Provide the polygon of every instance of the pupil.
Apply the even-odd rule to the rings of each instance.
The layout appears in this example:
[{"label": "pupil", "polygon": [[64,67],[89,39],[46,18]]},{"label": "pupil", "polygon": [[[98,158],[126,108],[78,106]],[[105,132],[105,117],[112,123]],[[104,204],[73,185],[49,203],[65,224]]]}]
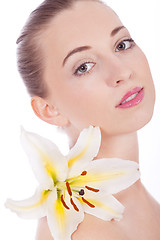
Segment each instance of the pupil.
[{"label": "pupil", "polygon": [[126,44],[122,43],[120,44],[119,45],[119,49],[122,49],[120,50],[125,49],[125,45]]},{"label": "pupil", "polygon": [[85,72],[87,70],[87,66],[86,65],[82,65],[84,66],[81,66],[80,70],[81,72]]},{"label": "pupil", "polygon": [[79,195],[83,196],[85,193],[83,189],[81,189],[79,193]]}]

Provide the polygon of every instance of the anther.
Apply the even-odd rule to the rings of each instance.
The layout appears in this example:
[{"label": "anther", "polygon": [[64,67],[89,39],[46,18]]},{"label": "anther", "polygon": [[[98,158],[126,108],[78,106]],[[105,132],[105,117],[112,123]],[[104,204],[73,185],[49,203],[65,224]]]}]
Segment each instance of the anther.
[{"label": "anther", "polygon": [[87,171],[84,171],[80,174],[83,176],[85,176],[87,173]]},{"label": "anther", "polygon": [[79,192],[79,195],[83,196],[85,193],[85,192],[82,188]]},{"label": "anther", "polygon": [[70,198],[70,201],[76,211],[79,212],[79,210],[75,203],[74,202],[72,198]]},{"label": "anther", "polygon": [[89,207],[94,208],[95,208],[95,205],[91,204],[91,203],[82,197],[83,202],[87,204]]},{"label": "anther", "polygon": [[64,207],[69,210],[70,209],[67,205],[64,200],[63,195],[61,195],[61,201]]},{"label": "anther", "polygon": [[66,182],[66,184],[67,190],[69,195],[72,196],[72,192],[70,186],[68,182]]},{"label": "anther", "polygon": [[97,189],[87,186],[85,186],[85,188],[91,191],[95,192],[99,192],[99,189]]}]

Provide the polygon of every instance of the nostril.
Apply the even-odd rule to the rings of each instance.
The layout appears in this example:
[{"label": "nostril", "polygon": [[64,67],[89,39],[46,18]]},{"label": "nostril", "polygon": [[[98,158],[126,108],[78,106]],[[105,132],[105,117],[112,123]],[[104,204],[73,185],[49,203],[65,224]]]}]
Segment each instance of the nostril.
[{"label": "nostril", "polygon": [[132,73],[128,72],[127,72],[121,76],[117,76],[117,79],[115,78],[114,86],[116,86],[123,83],[124,82],[125,82],[131,79],[132,77]]},{"label": "nostril", "polygon": [[115,82],[118,83],[121,81],[119,80],[117,81]]}]

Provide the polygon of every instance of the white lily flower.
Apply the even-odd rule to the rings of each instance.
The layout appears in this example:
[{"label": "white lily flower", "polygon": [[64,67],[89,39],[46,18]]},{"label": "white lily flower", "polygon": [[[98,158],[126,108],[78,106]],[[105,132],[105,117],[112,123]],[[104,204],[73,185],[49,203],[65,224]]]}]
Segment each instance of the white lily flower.
[{"label": "white lily flower", "polygon": [[32,198],[22,201],[15,201],[8,199],[5,205],[21,217],[26,218],[39,218],[47,216],[48,224],[54,240],[71,240],[72,233],[76,230],[79,223],[83,221],[84,217],[84,212],[91,214],[97,217],[108,221],[112,219],[121,220],[124,209],[123,205],[115,199],[112,195],[130,186],[139,179],[139,169],[138,164],[132,161],[115,158],[108,159],[106,158],[92,161],[94,157],[98,154],[101,140],[101,135],[99,127],[90,127],[82,131],[74,147],[72,148],[67,156],[63,156],[54,143],[35,134],[26,132],[25,130],[22,130],[21,140],[24,148],[29,157],[34,173],[40,185],[35,194]]}]

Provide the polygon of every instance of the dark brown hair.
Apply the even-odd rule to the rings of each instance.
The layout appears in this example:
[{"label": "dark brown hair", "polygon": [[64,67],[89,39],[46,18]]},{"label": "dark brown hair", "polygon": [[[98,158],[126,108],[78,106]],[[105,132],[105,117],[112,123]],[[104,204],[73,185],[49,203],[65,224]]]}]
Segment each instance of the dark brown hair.
[{"label": "dark brown hair", "polygon": [[[40,45],[38,39],[43,31],[55,16],[63,10],[71,8],[75,2],[80,1],[87,1],[85,0],[45,0],[41,5],[30,14],[29,18],[24,27],[20,36],[17,41],[18,46],[17,53],[18,70],[30,95],[33,96],[38,96],[44,98],[46,97],[48,92],[46,84],[43,78],[44,66],[43,61],[43,57],[41,51]],[[88,0],[90,1],[94,1],[102,3],[101,0]]]}]

